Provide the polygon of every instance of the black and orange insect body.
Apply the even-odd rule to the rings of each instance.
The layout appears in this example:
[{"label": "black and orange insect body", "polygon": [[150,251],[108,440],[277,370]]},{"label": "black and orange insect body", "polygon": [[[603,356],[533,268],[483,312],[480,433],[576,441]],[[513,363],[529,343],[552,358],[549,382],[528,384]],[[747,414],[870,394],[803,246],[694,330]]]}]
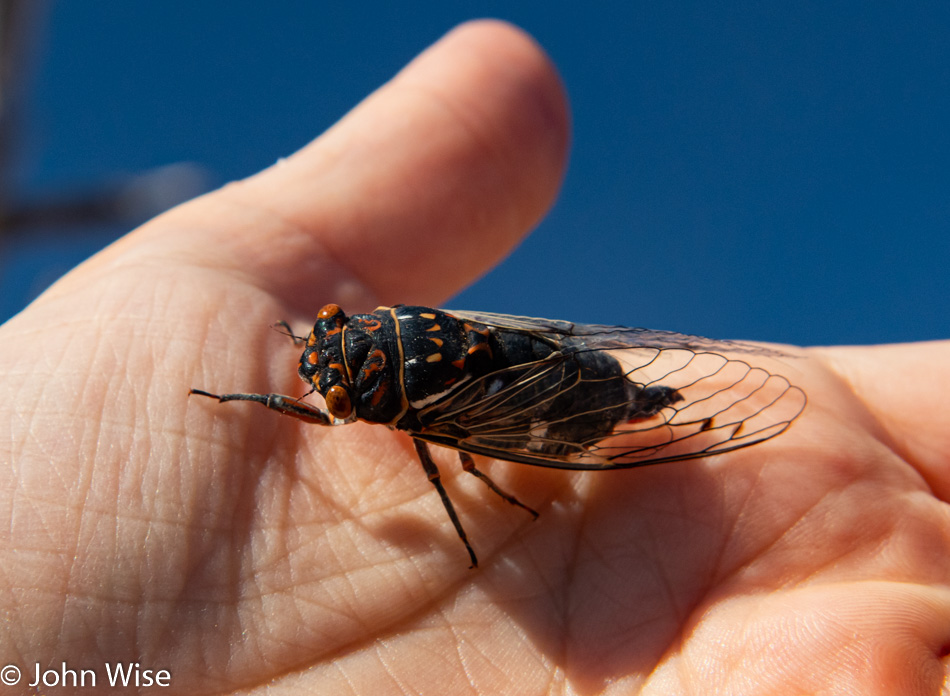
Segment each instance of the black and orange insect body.
[{"label": "black and orange insect body", "polygon": [[331,425],[361,420],[405,431],[414,438],[418,454],[475,566],[478,562],[425,443],[458,449],[462,466],[510,503],[538,514],[498,487],[476,467],[469,453],[548,467],[583,470],[626,468],[711,455],[759,443],[783,432],[805,407],[804,393],[783,377],[751,364],[747,358],[757,354],[774,357],[782,354],[755,346],[645,329],[582,324],[484,313],[454,312],[415,306],[380,307],[371,314],[347,316],[337,305],[326,305],[319,313],[298,366],[300,377],[325,398],[327,412],[297,399],[276,394],[214,394],[196,389],[191,392],[222,401],[247,400],[314,424]]}]

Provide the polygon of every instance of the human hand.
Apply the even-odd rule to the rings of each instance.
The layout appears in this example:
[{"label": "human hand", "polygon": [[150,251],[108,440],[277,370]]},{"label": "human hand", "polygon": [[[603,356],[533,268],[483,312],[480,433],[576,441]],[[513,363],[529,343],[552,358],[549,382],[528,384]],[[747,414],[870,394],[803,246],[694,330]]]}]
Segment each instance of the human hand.
[{"label": "human hand", "polygon": [[17,663],[31,680],[33,665],[94,669],[103,687],[106,663],[129,662],[172,673],[170,693],[490,693],[605,692],[798,693],[824,690],[860,693],[931,693],[944,677],[948,628],[947,434],[939,410],[948,369],[947,344],[814,351],[789,363],[790,377],[809,394],[809,407],[788,432],[768,443],[715,458],[629,471],[578,474],[503,463],[489,465],[494,479],[542,514],[536,523],[459,471],[450,452],[435,455],[483,567],[474,572],[405,434],[362,423],[335,428],[308,426],[247,404],[220,405],[186,396],[188,388],[302,394],[296,371],[297,348],[267,326],[284,317],[301,331],[330,300],[353,312],[398,302],[436,305],[497,262],[542,215],[556,193],[566,157],[567,118],[559,83],[544,57],[523,35],[498,23],[477,23],[453,32],[314,143],[268,170],[164,214],[77,268],[2,329],[3,421],[11,425],[0,458],[9,465],[3,485],[3,664]]}]

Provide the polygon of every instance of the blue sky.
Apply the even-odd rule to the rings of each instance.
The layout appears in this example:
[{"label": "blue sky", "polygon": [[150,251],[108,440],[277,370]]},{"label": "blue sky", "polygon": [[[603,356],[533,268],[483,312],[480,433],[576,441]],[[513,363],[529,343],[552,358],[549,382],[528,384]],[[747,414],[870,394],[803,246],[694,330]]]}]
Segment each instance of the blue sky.
[{"label": "blue sky", "polygon": [[[448,304],[453,307],[669,329],[712,336],[812,344],[893,342],[948,337],[950,282],[950,5],[943,3],[706,3],[574,2],[464,3],[285,3],[233,2],[71,0],[52,4],[36,61],[14,180],[24,196],[85,187],[124,174],[181,161],[198,162],[212,173],[215,185],[250,174],[308,142],[454,24],[480,16],[504,17],[531,32],[557,63],[571,98],[575,128],[570,167],[559,202],[538,229],[506,262]],[[118,235],[120,229],[84,229],[19,238],[0,247],[0,320],[19,310],[44,285]]]}]

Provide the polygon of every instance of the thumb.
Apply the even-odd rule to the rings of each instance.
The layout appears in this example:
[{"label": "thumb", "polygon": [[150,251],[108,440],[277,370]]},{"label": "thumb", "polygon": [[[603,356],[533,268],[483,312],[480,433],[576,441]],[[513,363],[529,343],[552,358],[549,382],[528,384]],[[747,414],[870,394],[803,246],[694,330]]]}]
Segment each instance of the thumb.
[{"label": "thumb", "polygon": [[544,214],[557,193],[567,157],[568,119],[564,95],[557,74],[539,47],[520,30],[495,20],[464,24],[447,35],[310,145],[266,170],[171,211],[122,240],[82,270],[89,272],[104,265],[168,257],[245,279],[309,318],[327,301],[364,308],[378,302],[436,303],[465,286],[501,259]]}]

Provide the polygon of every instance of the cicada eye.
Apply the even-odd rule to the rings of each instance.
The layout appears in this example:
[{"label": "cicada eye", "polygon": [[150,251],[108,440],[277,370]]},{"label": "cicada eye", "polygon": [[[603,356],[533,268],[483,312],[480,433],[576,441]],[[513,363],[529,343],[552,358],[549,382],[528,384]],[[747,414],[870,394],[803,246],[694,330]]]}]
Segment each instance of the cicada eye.
[{"label": "cicada eye", "polygon": [[326,404],[329,411],[335,418],[342,419],[349,417],[352,412],[352,404],[349,396],[345,388],[339,385],[335,385],[328,390],[325,398]]},{"label": "cicada eye", "polygon": [[322,320],[331,319],[337,319],[345,316],[341,308],[335,304],[327,304],[317,313],[317,318]]}]

